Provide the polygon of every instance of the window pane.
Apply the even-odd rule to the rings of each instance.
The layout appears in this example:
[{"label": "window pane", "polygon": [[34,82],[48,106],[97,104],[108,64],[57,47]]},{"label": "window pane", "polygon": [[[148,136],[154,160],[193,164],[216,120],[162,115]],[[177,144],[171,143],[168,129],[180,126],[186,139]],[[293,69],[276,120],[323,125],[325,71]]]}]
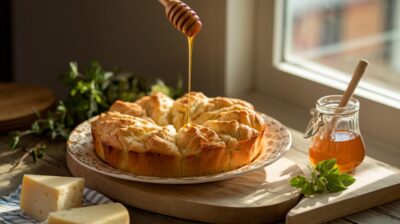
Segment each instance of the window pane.
[{"label": "window pane", "polygon": [[287,0],[286,4],[284,60],[304,63],[327,66],[348,73],[352,72],[359,59],[365,58],[371,62],[364,80],[373,86],[392,91],[393,97],[397,98],[400,93],[400,0],[354,0],[350,1],[342,0]]}]

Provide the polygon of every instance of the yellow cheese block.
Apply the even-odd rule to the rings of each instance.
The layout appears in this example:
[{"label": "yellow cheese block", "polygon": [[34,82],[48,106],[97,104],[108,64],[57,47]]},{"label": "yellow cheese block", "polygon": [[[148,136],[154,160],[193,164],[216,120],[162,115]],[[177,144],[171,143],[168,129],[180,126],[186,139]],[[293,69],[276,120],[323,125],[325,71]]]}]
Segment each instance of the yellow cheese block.
[{"label": "yellow cheese block", "polygon": [[81,206],[84,186],[84,182],[83,178],[50,176],[32,175],[24,175],[22,185],[20,206],[23,211],[24,212],[33,218],[39,221],[45,221],[49,213],[52,212]]},{"label": "yellow cheese block", "polygon": [[48,220],[48,224],[129,224],[129,214],[126,208],[122,204],[118,203],[111,203],[107,204],[78,208],[50,213]]}]

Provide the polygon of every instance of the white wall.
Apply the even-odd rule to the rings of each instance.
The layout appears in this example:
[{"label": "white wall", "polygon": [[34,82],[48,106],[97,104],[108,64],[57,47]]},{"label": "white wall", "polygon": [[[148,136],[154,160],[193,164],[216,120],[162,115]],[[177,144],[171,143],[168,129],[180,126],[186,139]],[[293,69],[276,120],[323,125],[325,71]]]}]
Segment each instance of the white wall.
[{"label": "white wall", "polygon": [[[160,77],[170,84],[175,84],[179,73],[186,79],[187,69],[187,50],[186,39],[182,34],[175,30],[165,17],[164,10],[157,0],[119,0],[115,1],[99,0],[13,0],[14,34],[14,56],[15,80],[19,82],[38,83],[51,87],[61,97],[65,92],[58,80],[58,75],[62,72],[67,70],[69,61],[74,60],[83,65],[92,59],[97,59],[107,68],[117,66],[140,75],[153,78]],[[224,91],[224,62],[225,0],[206,1],[202,0],[188,0],[187,3],[198,12],[203,23],[203,30],[195,41],[194,50],[194,60],[193,89],[203,91],[210,95],[221,95]]]}]

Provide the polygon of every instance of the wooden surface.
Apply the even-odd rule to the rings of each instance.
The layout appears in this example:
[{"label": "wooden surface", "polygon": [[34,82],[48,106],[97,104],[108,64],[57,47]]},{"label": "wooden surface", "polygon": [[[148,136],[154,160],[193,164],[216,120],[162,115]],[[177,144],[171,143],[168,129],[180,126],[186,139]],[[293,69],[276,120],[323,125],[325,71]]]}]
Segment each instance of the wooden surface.
[{"label": "wooden surface", "polygon": [[37,118],[35,111],[42,112],[46,110],[52,106],[55,102],[55,97],[53,93],[50,89],[43,87],[33,85],[17,84],[4,83],[0,83],[0,131],[4,131],[11,130],[29,125],[31,123]]},{"label": "wooden surface", "polygon": [[299,192],[291,187],[289,183],[291,178],[302,173],[301,169],[292,161],[286,158],[282,158],[264,169],[249,173],[242,176],[227,180],[201,184],[175,185],[151,184],[117,179],[92,171],[79,163],[68,152],[67,157],[67,165],[74,176],[84,177],[86,186],[102,193],[113,199],[132,206],[159,213],[192,220],[215,223],[273,223],[283,220],[290,209],[297,204],[300,198]]},{"label": "wooden surface", "polygon": [[[65,157],[65,142],[49,142],[46,151],[46,156],[44,160],[40,160],[34,165],[29,158],[20,168],[10,173],[0,175],[0,196],[7,195],[16,189],[21,182],[24,173],[32,173],[47,175],[71,175],[67,169]],[[400,200],[369,209],[328,222],[333,224],[348,224],[355,223],[359,224],[380,223],[400,223]],[[129,211],[132,218],[132,223],[159,223],[164,224],[175,223],[179,224],[188,223],[196,223],[198,222],[175,218],[147,211],[137,208],[128,206]],[[293,146],[286,156],[300,164],[305,169],[308,162],[307,154],[306,150],[308,146],[308,142],[302,138],[302,134],[297,131],[292,131],[293,141]],[[0,136],[0,172],[4,172],[12,166],[12,162],[19,158],[23,154],[22,150],[13,151],[8,148],[10,138],[7,136]],[[23,141],[23,145],[29,144],[33,145],[42,139],[32,138]],[[391,194],[386,198],[393,199]],[[360,206],[357,204],[351,206]]]},{"label": "wooden surface", "polygon": [[389,202],[400,199],[400,170],[389,166],[376,160],[366,157],[362,164],[358,167],[352,175],[356,178],[356,182],[345,191],[337,193],[318,195],[311,197],[304,197],[288,214],[286,220],[286,224],[309,223],[320,223],[370,208]]}]

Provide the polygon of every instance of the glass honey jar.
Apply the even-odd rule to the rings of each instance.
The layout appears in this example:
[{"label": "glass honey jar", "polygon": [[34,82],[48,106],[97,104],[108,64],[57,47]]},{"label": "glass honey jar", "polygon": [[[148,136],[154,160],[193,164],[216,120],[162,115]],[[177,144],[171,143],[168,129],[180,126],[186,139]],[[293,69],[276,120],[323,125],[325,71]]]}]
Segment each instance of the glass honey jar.
[{"label": "glass honey jar", "polygon": [[323,160],[330,159],[335,159],[340,172],[344,172],[348,173],[353,171],[363,160],[365,156],[365,149],[364,144],[359,127],[359,111],[360,105],[358,100],[353,97],[351,98],[346,106],[342,107],[338,107],[342,95],[329,95],[319,99],[316,104],[316,108],[311,110],[312,118],[306,130],[305,137],[312,137],[309,149],[309,158],[312,164],[314,165]]}]

